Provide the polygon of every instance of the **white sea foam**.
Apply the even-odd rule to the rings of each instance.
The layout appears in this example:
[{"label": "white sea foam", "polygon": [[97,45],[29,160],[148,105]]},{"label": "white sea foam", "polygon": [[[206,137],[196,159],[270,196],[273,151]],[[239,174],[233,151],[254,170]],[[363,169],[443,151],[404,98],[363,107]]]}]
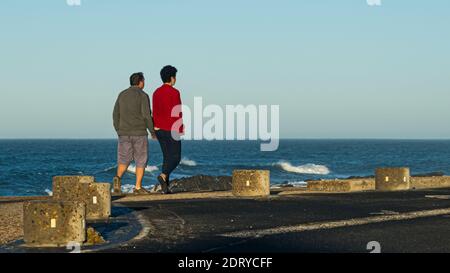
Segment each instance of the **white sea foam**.
[{"label": "white sea foam", "polygon": [[[145,168],[145,172],[150,173],[151,173],[158,170],[159,168],[156,166],[148,166]],[[129,172],[135,174],[136,172],[136,166],[134,165],[130,165],[127,170]]]},{"label": "white sea foam", "polygon": [[49,196],[53,196],[53,192],[51,190],[47,189],[45,189],[45,191]]},{"label": "white sea foam", "polygon": [[315,174],[326,175],[330,173],[330,171],[327,166],[321,165],[311,164],[307,164],[298,166],[294,166],[289,162],[285,161],[281,161],[275,164],[275,166],[277,166],[283,170],[287,172],[297,173],[302,174]]},{"label": "white sea foam", "polygon": [[[127,184],[125,184],[121,186],[123,194],[124,193],[133,193],[133,191],[135,187],[135,185]],[[150,190],[154,187],[151,185],[149,186],[143,186],[143,188],[147,190]]]},{"label": "white sea foam", "polygon": [[293,187],[305,187],[307,186],[307,182],[303,181],[292,181],[290,182],[286,182],[282,184],[275,184],[271,186],[271,188],[275,188],[277,189],[289,186],[289,185]]},{"label": "white sea foam", "polygon": [[180,163],[182,165],[193,167],[193,166],[197,166],[197,163],[193,160],[191,160],[187,158],[183,158]]},{"label": "white sea foam", "polygon": [[288,182],[289,185],[293,185],[295,187],[303,187],[307,186],[307,182],[303,181],[295,181],[293,182]]},{"label": "white sea foam", "polygon": [[106,172],[117,169],[117,165],[110,167],[103,170],[103,172]]}]

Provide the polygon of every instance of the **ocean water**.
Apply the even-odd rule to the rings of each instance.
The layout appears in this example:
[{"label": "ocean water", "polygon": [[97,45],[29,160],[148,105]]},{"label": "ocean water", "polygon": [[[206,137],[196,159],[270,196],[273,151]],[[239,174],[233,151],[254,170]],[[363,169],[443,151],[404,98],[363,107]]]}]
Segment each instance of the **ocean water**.
[{"label": "ocean water", "polygon": [[[271,184],[290,183],[296,185],[302,185],[306,179],[344,178],[350,176],[361,176],[372,175],[376,167],[385,166],[409,166],[413,174],[440,171],[450,175],[450,140],[281,140],[279,148],[276,152],[260,152],[260,142],[254,141],[183,141],[183,161],[173,174],[172,178],[186,177],[200,174],[213,175],[231,175],[233,169],[249,168],[266,169],[271,170]],[[45,195],[51,192],[52,177],[58,175],[94,175],[97,181],[110,182],[115,175],[117,140],[0,140],[0,196],[12,196]],[[159,145],[156,141],[150,141],[149,150],[149,162],[143,184],[148,188],[156,183],[156,176],[160,173],[162,156]],[[131,166],[123,180],[124,188],[127,192],[133,188],[135,167]]]}]

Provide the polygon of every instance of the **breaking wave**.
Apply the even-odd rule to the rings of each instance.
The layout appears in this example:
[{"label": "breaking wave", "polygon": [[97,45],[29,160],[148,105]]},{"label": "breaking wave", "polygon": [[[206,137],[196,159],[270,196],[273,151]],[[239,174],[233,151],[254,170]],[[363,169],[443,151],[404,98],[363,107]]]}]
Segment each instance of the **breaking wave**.
[{"label": "breaking wave", "polygon": [[285,161],[281,161],[275,164],[275,166],[276,166],[287,172],[303,174],[312,174],[327,175],[331,172],[330,171],[327,166],[322,165],[310,164],[301,165],[297,166],[293,166],[290,162]]},{"label": "breaking wave", "polygon": [[114,170],[118,169],[117,168],[117,165],[110,167],[103,170],[103,172],[108,172]]},{"label": "breaking wave", "polygon": [[302,188],[307,187],[307,182],[303,181],[293,181],[289,182],[285,182],[280,184],[275,184],[271,185],[271,188],[280,188],[287,187]]},{"label": "breaking wave", "polygon": [[[148,166],[145,168],[145,172],[150,173],[151,173],[158,170],[159,168],[156,166]],[[136,172],[136,166],[132,164],[128,167],[127,172],[135,174]],[[103,170],[102,172],[109,172],[117,169],[117,165],[110,167]]]},{"label": "breaking wave", "polygon": [[193,160],[191,160],[187,158],[183,158],[180,163],[181,165],[193,167],[193,166],[197,166],[197,163]]},{"label": "breaking wave", "polygon": [[[156,166],[148,166],[145,168],[145,172],[150,173],[154,172],[155,171],[159,170],[160,169]],[[130,165],[127,170],[129,172],[135,174],[136,172],[136,166],[134,165]]]},{"label": "breaking wave", "polygon": [[[135,187],[135,185],[127,184],[125,184],[121,186],[123,194],[124,193],[133,193],[133,191]],[[145,189],[151,191],[153,187],[154,186],[141,186]]]},{"label": "breaking wave", "polygon": [[295,187],[303,187],[307,186],[307,182],[303,181],[295,181],[293,182],[288,182],[289,185],[293,185]]}]

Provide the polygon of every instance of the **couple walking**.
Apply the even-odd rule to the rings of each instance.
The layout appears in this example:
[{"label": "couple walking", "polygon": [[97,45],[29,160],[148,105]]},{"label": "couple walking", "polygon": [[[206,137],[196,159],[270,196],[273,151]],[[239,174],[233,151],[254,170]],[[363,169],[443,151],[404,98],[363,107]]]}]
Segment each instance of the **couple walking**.
[{"label": "couple walking", "polygon": [[153,114],[150,105],[150,101],[149,97],[143,90],[145,86],[145,79],[143,73],[136,73],[130,76],[130,83],[131,87],[121,92],[118,97],[114,107],[113,115],[114,127],[118,135],[118,162],[117,175],[114,179],[114,193],[121,193],[121,179],[131,162],[134,161],[136,165],[136,184],[134,189],[134,193],[141,194],[146,194],[149,192],[142,187],[142,182],[147,165],[148,159],[148,131],[150,132],[152,139],[157,139],[161,147],[163,158],[162,171],[158,178],[163,195],[171,193],[169,187],[170,179],[170,175],[179,164],[181,159],[181,144],[180,137],[184,132],[184,127],[182,122],[181,101],[179,91],[173,87],[176,82],[177,69],[172,66],[165,66],[160,72],[163,85],[153,93],[152,102]]}]

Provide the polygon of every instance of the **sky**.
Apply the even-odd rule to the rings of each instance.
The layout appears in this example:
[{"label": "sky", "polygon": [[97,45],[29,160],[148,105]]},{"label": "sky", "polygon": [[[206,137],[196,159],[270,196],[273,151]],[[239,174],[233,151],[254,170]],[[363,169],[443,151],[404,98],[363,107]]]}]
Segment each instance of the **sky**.
[{"label": "sky", "polygon": [[183,103],[191,106],[195,97],[202,97],[204,104],[280,105],[280,138],[450,138],[450,52],[450,0],[381,0],[381,6],[369,6],[365,0],[221,0],[81,0],[81,6],[69,6],[66,0],[1,0],[0,5],[0,138],[116,138],[112,123],[112,109],[118,93],[128,87],[130,73],[141,71],[146,75],[146,91],[150,94],[160,85],[159,70],[169,63],[179,68],[177,87],[181,92]]}]

